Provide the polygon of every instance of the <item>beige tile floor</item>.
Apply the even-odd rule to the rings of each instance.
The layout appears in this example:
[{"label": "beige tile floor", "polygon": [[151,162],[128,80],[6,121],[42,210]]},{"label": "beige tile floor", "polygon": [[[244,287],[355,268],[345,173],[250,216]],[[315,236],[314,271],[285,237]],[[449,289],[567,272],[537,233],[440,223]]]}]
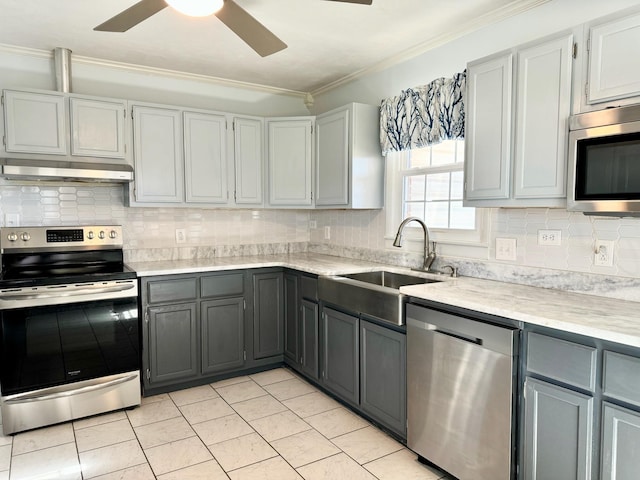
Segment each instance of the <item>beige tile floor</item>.
[{"label": "beige tile floor", "polygon": [[303,479],[309,480],[414,479],[436,480],[445,477],[442,473],[419,464],[413,452],[286,369],[281,368],[184,390],[145,398],[140,407],[127,411],[120,411],[0,438],[0,479],[17,479],[184,480],[194,479],[211,480],[276,480]]}]

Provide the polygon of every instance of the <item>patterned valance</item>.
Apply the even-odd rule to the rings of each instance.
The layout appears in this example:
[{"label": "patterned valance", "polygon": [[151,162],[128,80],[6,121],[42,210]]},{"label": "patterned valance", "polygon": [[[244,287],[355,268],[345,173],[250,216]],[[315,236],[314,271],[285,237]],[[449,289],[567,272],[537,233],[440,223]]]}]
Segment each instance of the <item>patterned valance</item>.
[{"label": "patterned valance", "polygon": [[405,90],[398,96],[383,100],[380,109],[380,140],[383,155],[391,152],[423,147],[439,143],[444,140],[451,139],[464,138],[464,99],[466,84],[466,71],[456,74],[451,78],[439,78],[426,85]]}]

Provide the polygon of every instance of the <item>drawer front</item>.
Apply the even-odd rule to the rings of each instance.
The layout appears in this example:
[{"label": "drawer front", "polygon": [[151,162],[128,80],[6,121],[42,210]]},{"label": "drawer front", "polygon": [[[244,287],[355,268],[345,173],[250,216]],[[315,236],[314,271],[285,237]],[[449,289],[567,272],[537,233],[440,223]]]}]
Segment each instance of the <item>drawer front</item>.
[{"label": "drawer front", "polygon": [[595,348],[590,347],[534,333],[529,333],[527,339],[527,371],[593,392],[596,385],[596,372],[597,352]]},{"label": "drawer front", "polygon": [[221,274],[209,276],[203,276],[201,279],[201,297],[203,298],[224,297],[242,295],[244,291],[244,275],[241,273],[232,273],[228,274]]},{"label": "drawer front", "polygon": [[317,288],[317,278],[313,277],[310,277],[302,275],[301,278],[301,291],[302,297],[314,301],[318,301]]},{"label": "drawer front", "polygon": [[610,397],[639,406],[640,406],[640,358],[608,351],[604,351],[603,393]]},{"label": "drawer front", "polygon": [[191,300],[197,298],[197,277],[166,280],[150,281],[147,288],[148,300],[149,304],[158,303]]}]

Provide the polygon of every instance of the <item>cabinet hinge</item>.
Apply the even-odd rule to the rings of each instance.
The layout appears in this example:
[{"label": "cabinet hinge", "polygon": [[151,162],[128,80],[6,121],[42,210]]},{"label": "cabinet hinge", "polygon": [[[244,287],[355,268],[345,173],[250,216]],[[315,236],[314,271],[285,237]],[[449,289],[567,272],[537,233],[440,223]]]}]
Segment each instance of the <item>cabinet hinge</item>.
[{"label": "cabinet hinge", "polygon": [[124,144],[124,152],[126,155],[127,151],[127,146],[128,145]]},{"label": "cabinet hinge", "polygon": [[246,351],[243,351],[243,358],[245,362],[247,359]]},{"label": "cabinet hinge", "polygon": [[124,109],[123,110],[123,115],[126,120],[126,116],[127,112],[126,108]]},{"label": "cabinet hinge", "polygon": [[235,121],[236,120],[232,121],[232,131],[235,131]]},{"label": "cabinet hinge", "polygon": [[149,322],[149,314],[147,310],[145,313],[145,323],[148,324]]},{"label": "cabinet hinge", "polygon": [[237,193],[238,192],[234,191],[234,201],[237,201]]},{"label": "cabinet hinge", "polygon": [[4,95],[1,95],[0,98],[0,105],[4,106]]},{"label": "cabinet hinge", "polygon": [[310,199],[313,200],[313,192],[310,192]]},{"label": "cabinet hinge", "polygon": [[586,50],[588,54],[590,51],[590,38],[591,37],[587,38]]},{"label": "cabinet hinge", "polygon": [[134,112],[132,107],[131,114],[131,118],[134,119]]},{"label": "cabinet hinge", "polygon": [[243,310],[246,310],[246,300],[243,300]]},{"label": "cabinet hinge", "polygon": [[585,88],[584,95],[585,93],[585,97],[588,101],[588,94],[589,86],[588,82],[586,83],[585,84]]},{"label": "cabinet hinge", "polygon": [[6,142],[5,138],[6,138],[3,134],[2,140],[3,146],[6,146]]},{"label": "cabinet hinge", "polygon": [[578,46],[577,42],[574,42],[573,44],[572,55],[573,59],[575,59],[577,58],[578,50]]},{"label": "cabinet hinge", "polygon": [[149,382],[151,377],[150,369],[146,369],[146,377]]},{"label": "cabinet hinge", "polygon": [[299,363],[302,364],[304,364],[304,357],[302,356],[301,355]]},{"label": "cabinet hinge", "polygon": [[467,190],[467,182],[465,181],[464,180],[464,184],[463,189],[465,193]]}]

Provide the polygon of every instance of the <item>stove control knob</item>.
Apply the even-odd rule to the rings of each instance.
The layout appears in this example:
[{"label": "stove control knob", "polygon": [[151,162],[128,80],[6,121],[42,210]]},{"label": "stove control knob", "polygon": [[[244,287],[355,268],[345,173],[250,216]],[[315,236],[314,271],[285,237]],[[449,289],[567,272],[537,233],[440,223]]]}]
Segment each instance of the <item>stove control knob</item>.
[{"label": "stove control knob", "polygon": [[94,237],[95,236],[93,231],[89,231],[87,235],[87,238],[90,240],[92,240]]},{"label": "stove control knob", "polygon": [[30,240],[31,238],[30,234],[26,232],[24,232],[20,234],[21,241],[22,240],[26,242]]},{"label": "stove control knob", "polygon": [[100,239],[104,239],[105,237],[105,233],[104,231],[100,231],[98,235],[98,236]]},{"label": "stove control knob", "polygon": [[115,230],[111,230],[109,234],[109,237],[112,239],[116,239],[117,237],[118,236],[116,231]]},{"label": "stove control knob", "polygon": [[18,240],[18,235],[15,233],[13,232],[8,234],[8,240],[12,242],[14,242]]}]

